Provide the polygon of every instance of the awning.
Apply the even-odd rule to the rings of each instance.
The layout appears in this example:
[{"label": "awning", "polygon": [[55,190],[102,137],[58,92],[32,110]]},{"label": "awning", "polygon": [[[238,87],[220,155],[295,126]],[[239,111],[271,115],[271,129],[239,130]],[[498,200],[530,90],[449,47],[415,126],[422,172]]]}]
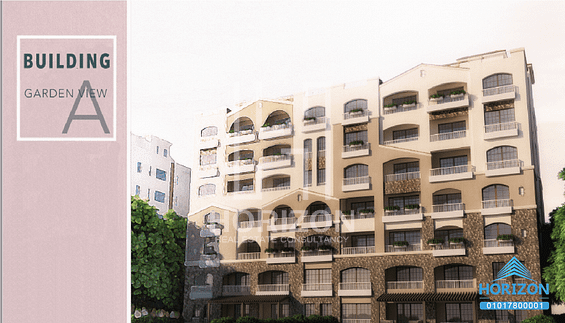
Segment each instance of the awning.
[{"label": "awning", "polygon": [[267,296],[251,295],[247,295],[248,296],[224,297],[214,299],[209,301],[210,303],[221,304],[237,304],[246,303],[244,304],[253,303],[268,303],[283,302],[290,297],[287,295],[271,295]]},{"label": "awning", "polygon": [[420,302],[424,301],[429,302],[438,302],[461,301],[473,301],[478,299],[478,293],[474,292],[467,292],[465,293],[385,293],[378,297],[376,301],[385,302]]}]

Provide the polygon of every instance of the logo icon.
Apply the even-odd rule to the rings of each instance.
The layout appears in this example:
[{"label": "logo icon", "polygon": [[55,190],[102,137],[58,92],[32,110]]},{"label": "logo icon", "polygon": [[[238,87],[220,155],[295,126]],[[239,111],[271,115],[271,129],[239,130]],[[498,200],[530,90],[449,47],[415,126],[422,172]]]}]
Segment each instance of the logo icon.
[{"label": "logo icon", "polygon": [[513,257],[497,274],[493,282],[504,279],[511,276],[516,276],[533,281],[532,276],[529,270],[515,257]]}]

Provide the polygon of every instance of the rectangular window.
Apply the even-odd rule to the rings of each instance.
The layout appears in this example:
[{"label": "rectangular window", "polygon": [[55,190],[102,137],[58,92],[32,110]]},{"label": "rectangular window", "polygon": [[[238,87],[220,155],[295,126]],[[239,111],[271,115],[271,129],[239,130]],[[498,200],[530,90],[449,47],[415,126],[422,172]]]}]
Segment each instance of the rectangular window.
[{"label": "rectangular window", "polygon": [[388,206],[397,206],[402,210],[407,205],[419,205],[420,203],[419,196],[417,195],[413,195],[415,196],[394,197],[390,197],[388,201]]},{"label": "rectangular window", "polygon": [[355,214],[359,214],[361,210],[370,209],[374,209],[374,203],[373,201],[369,201],[367,202],[355,202],[351,203],[350,209],[352,212],[353,210]]},{"label": "rectangular window", "polygon": [[165,193],[163,193],[159,191],[155,191],[155,201],[157,201],[163,203],[164,203],[165,199]]},{"label": "rectangular window", "polygon": [[393,131],[393,140],[406,139],[413,138],[417,138],[418,136],[418,129],[416,128],[411,128],[413,129],[409,129],[403,130]]},{"label": "rectangular window", "polygon": [[316,304],[305,304],[305,313],[304,315],[308,317],[308,316],[317,314],[315,312],[315,310]]},{"label": "rectangular window", "polygon": [[348,146],[351,142],[356,141],[362,141],[363,143],[367,143],[368,141],[368,135],[366,130],[362,131],[361,131],[345,133],[344,141],[344,145]]},{"label": "rectangular window", "polygon": [[321,306],[321,310],[320,312],[321,316],[331,316],[332,314],[332,304],[330,303],[322,303]]},{"label": "rectangular window", "polygon": [[400,98],[392,99],[392,104],[397,105],[397,106],[400,105],[404,104],[406,102],[417,101],[417,99],[416,95],[412,95],[414,96],[409,96]]},{"label": "rectangular window", "polygon": [[440,158],[440,168],[446,168],[458,166],[463,166],[468,165],[468,157],[466,156],[458,156],[456,157]]},{"label": "rectangular window", "polygon": [[331,269],[306,269],[305,272],[305,284],[331,284]]},{"label": "rectangular window", "polygon": [[248,191],[252,191],[254,190],[253,179],[247,179],[249,180],[233,181],[229,181],[228,184],[227,190],[229,193],[234,192]]},{"label": "rectangular window", "polygon": [[166,171],[161,170],[157,168],[156,169],[156,178],[162,180],[162,181],[166,181]]},{"label": "rectangular window", "polygon": [[140,195],[140,186],[138,185],[136,185],[136,191],[135,195],[138,196]]},{"label": "rectangular window", "polygon": [[506,109],[491,111],[486,111],[485,114],[485,125],[489,125],[496,124],[514,122],[515,120],[515,113],[514,108],[508,108],[510,109]]},{"label": "rectangular window", "polygon": [[289,317],[290,315],[290,304],[286,303],[287,304],[281,304],[281,317]]},{"label": "rectangular window", "polygon": [[307,138],[304,142],[304,187],[310,187],[312,184],[312,169],[313,165],[312,150],[312,140]]},{"label": "rectangular window", "polygon": [[420,244],[420,231],[398,231],[394,232],[390,232],[389,235],[389,244],[391,244],[397,241],[408,241],[410,245],[411,244]]},{"label": "rectangular window", "polygon": [[371,320],[371,304],[342,304],[342,322],[345,322],[345,320],[350,320],[354,322],[357,320]]},{"label": "rectangular window", "polygon": [[419,172],[419,162],[412,162],[408,163],[394,164],[394,174],[398,174],[415,172]]},{"label": "rectangular window", "polygon": [[461,121],[459,122],[440,124],[438,126],[438,131],[440,134],[466,130],[466,123],[465,121]]},{"label": "rectangular window", "polygon": [[442,239],[447,242],[449,239],[454,238],[458,238],[463,237],[463,230],[461,229],[453,229],[451,230],[439,230],[435,231],[434,237],[437,238]]},{"label": "rectangular window", "polygon": [[445,97],[448,97],[452,94],[450,93],[456,91],[460,91],[464,90],[464,87],[458,87],[450,89],[442,90],[437,91],[437,94],[442,95]]},{"label": "rectangular window", "polygon": [[159,154],[159,146],[157,146],[156,149],[156,153]]},{"label": "rectangular window", "polygon": [[471,303],[446,303],[445,306],[446,317],[447,321],[452,322],[473,322],[473,308]]},{"label": "rectangular window", "polygon": [[152,166],[150,166],[148,174],[150,175],[148,176],[152,176]]},{"label": "rectangular window", "polygon": [[321,137],[317,139],[317,185],[324,185],[326,181],[326,175],[325,171],[326,165],[326,157],[325,153],[326,145],[325,137]]},{"label": "rectangular window", "polygon": [[290,177],[286,177],[282,178],[274,178],[273,181],[273,187],[290,187]]},{"label": "rectangular window", "polygon": [[141,162],[137,162],[137,173],[140,173],[142,170],[141,164],[142,166]]},{"label": "rectangular window", "polygon": [[148,189],[147,194],[147,199],[150,200],[150,189]]},{"label": "rectangular window", "polygon": [[212,165],[216,164],[217,160],[217,150],[215,147],[214,149],[202,150],[200,152],[200,166]]},{"label": "rectangular window", "polygon": [[276,320],[278,317],[278,311],[277,304],[271,304],[271,318]]},{"label": "rectangular window", "polygon": [[423,304],[419,303],[398,303],[397,306],[397,320],[402,322],[409,321],[416,321],[423,320]]},{"label": "rectangular window", "polygon": [[354,247],[370,247],[375,245],[375,239],[374,234],[372,235],[362,235],[352,236],[351,239],[351,246]]},{"label": "rectangular window", "polygon": [[433,197],[433,205],[450,204],[462,203],[461,202],[461,193],[457,193],[453,194],[435,195]]},{"label": "rectangular window", "polygon": [[164,153],[163,151],[164,157],[167,157],[168,153],[167,149],[164,149]]}]

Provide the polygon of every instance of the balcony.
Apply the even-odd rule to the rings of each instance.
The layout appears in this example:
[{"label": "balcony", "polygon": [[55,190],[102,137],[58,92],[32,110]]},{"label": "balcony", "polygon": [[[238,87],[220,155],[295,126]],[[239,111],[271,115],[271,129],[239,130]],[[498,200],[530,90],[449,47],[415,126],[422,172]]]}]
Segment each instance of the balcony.
[{"label": "balcony", "polygon": [[341,218],[342,224],[341,228],[343,233],[363,232],[370,231],[374,231],[375,227],[374,213],[359,213],[361,214],[348,215],[342,214]]},{"label": "balcony", "polygon": [[295,251],[289,252],[288,252],[282,251],[284,252],[269,253],[266,262],[268,264],[283,264],[296,263],[296,255]]},{"label": "balcony", "polygon": [[301,297],[329,297],[333,296],[333,284],[329,283],[319,283],[311,284],[307,283],[302,285]]},{"label": "balcony", "polygon": [[415,179],[419,179],[420,177],[420,172],[406,172],[408,173],[389,174],[385,176],[385,182],[391,182],[408,180]]},{"label": "balcony", "polygon": [[483,90],[483,94],[482,103],[486,103],[504,100],[511,100],[515,99],[516,95],[516,87],[513,85],[502,86],[493,88],[485,89]]},{"label": "balcony", "polygon": [[406,246],[390,245],[385,245],[385,252],[395,253],[402,252],[406,252],[421,251],[421,241],[420,243],[414,244],[410,244]]},{"label": "balcony", "polygon": [[327,121],[327,117],[316,117],[313,119],[305,119],[303,122],[303,127],[302,132],[305,133],[317,131],[326,130],[327,124],[326,126]]},{"label": "balcony", "polygon": [[231,161],[227,163],[227,172],[225,172],[229,175],[239,174],[244,173],[255,172],[255,161],[252,159],[243,159],[245,160],[241,160]]},{"label": "balcony", "polygon": [[326,262],[333,261],[333,250],[303,250],[302,252],[302,256],[301,260],[303,263],[318,262]]},{"label": "balcony", "polygon": [[259,137],[260,140],[265,140],[283,137],[291,136],[292,134],[293,127],[291,123],[287,123],[289,124],[276,124],[272,126],[266,126],[268,127],[263,126],[260,128]]},{"label": "balcony", "polygon": [[199,174],[199,178],[206,178],[219,176],[219,171],[217,166],[215,165],[211,165],[207,166],[200,166],[198,176]]},{"label": "balcony", "polygon": [[445,133],[435,134],[430,136],[430,142],[435,142],[448,140],[464,138],[466,137],[466,130],[460,130],[462,131],[457,131]]},{"label": "balcony", "polygon": [[521,173],[522,160],[514,159],[512,160],[507,160],[491,162],[487,162],[487,169],[485,172],[485,176],[488,177],[519,174]]},{"label": "balcony", "polygon": [[482,201],[482,206],[481,213],[484,217],[484,215],[492,215],[511,214],[513,209],[513,201],[510,199],[497,199],[493,200]]},{"label": "balcony", "polygon": [[462,165],[458,166],[440,168],[430,169],[430,175],[429,179],[430,183],[468,179],[472,179],[474,175],[475,167],[470,165]]},{"label": "balcony", "polygon": [[258,284],[257,286],[257,290],[256,295],[288,295],[289,293],[289,284]]},{"label": "balcony", "polygon": [[371,180],[370,176],[364,176],[362,177],[345,178],[343,181],[342,190],[344,192],[356,191],[361,190],[369,190],[371,185]]},{"label": "balcony", "polygon": [[257,220],[255,221],[243,221],[238,223],[238,229],[248,229],[262,226],[262,220]]},{"label": "balcony", "polygon": [[448,242],[446,242],[442,244],[433,245],[433,256],[435,257],[454,256],[465,256],[466,254],[466,249],[465,244],[464,242],[456,243]]},{"label": "balcony", "polygon": [[431,216],[432,219],[437,219],[456,218],[460,218],[464,216],[464,203],[452,203],[450,204],[445,204],[433,205],[432,208],[433,212]]},{"label": "balcony", "polygon": [[296,218],[294,217],[285,217],[281,218],[273,218],[270,220],[270,224],[268,226],[268,231],[273,231],[277,232],[293,230],[296,229]]},{"label": "balcony", "polygon": [[404,104],[392,106],[384,107],[383,110],[383,114],[386,115],[398,113],[402,112],[415,110],[419,107],[417,103],[413,103],[411,104]]},{"label": "balcony", "polygon": [[454,290],[471,289],[475,289],[476,287],[476,279],[472,279],[468,280],[436,280],[436,291],[439,292],[451,292]]},{"label": "balcony", "polygon": [[375,246],[365,246],[361,247],[342,247],[341,250],[341,255],[353,255],[366,254],[375,253]]},{"label": "balcony", "polygon": [[205,137],[200,139],[199,145],[199,149],[208,149],[215,148],[219,146],[219,140],[218,138],[214,136],[215,137]]},{"label": "balcony", "polygon": [[259,252],[251,252],[249,253],[237,253],[237,260],[251,260],[260,259],[261,253]]},{"label": "balcony", "polygon": [[483,242],[483,254],[511,254],[515,253],[514,241],[512,240],[485,239]]},{"label": "balcony", "polygon": [[346,283],[339,283],[338,296],[371,296],[372,292],[371,287],[371,282],[350,282]]},{"label": "balcony", "polygon": [[251,129],[249,130],[245,130],[228,134],[227,143],[227,145],[235,145],[252,142],[256,140],[257,136],[255,132]]},{"label": "balcony", "polygon": [[224,285],[222,288],[222,296],[236,296],[249,295],[251,294],[249,285]]},{"label": "balcony", "polygon": [[450,110],[452,109],[468,107],[469,105],[469,101],[468,94],[459,94],[447,96],[443,97],[439,99],[430,99],[428,104],[427,111],[428,113],[442,111]]},{"label": "balcony", "polygon": [[485,133],[484,134],[484,140],[503,138],[508,137],[518,136],[519,132],[519,123],[514,121],[513,122],[493,124],[484,126]]},{"label": "balcony", "polygon": [[419,137],[418,136],[414,136],[414,137],[403,138],[399,139],[391,140],[384,141],[383,145],[394,145],[407,142],[416,141],[417,141]]},{"label": "balcony", "polygon": [[205,285],[201,286],[191,286],[191,289],[189,297],[191,300],[202,299],[209,299],[213,297],[212,289],[213,285]]},{"label": "balcony", "polygon": [[331,214],[318,214],[320,215],[315,215],[305,216],[301,225],[302,229],[319,229],[328,228],[332,226],[333,224],[333,215]]},{"label": "balcony", "polygon": [[387,210],[386,208],[384,211],[384,216],[382,219],[382,223],[406,222],[413,221],[423,221],[423,214],[421,206],[418,206],[418,208],[410,209]]},{"label": "balcony", "polygon": [[365,156],[369,156],[370,152],[370,143],[360,143],[362,144],[348,145],[343,146],[342,157],[343,158],[349,158]]},{"label": "balcony", "polygon": [[418,289],[423,289],[423,281],[390,281],[386,282],[388,292],[413,292],[413,290]]},{"label": "balcony", "polygon": [[290,155],[282,154],[280,155],[274,155],[262,157],[259,160],[259,168],[263,170],[267,170],[274,169],[289,167],[292,165],[292,161],[293,155]]},{"label": "balcony", "polygon": [[369,122],[369,115],[368,110],[364,110],[360,111],[350,112],[344,113],[342,125],[349,125]]}]

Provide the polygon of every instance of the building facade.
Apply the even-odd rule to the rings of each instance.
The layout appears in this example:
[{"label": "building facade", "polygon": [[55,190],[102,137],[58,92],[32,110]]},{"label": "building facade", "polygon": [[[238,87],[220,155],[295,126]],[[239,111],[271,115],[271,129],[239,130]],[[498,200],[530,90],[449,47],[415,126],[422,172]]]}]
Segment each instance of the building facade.
[{"label": "building facade", "polygon": [[164,215],[169,209],[173,209],[180,216],[186,217],[189,211],[190,181],[191,173],[190,168],[175,162],[170,154],[171,143],[155,136],[139,136],[134,134],[130,134],[131,144],[131,194],[147,200],[150,205],[157,207],[159,215]]},{"label": "building facade", "polygon": [[[535,77],[522,49],[469,56],[443,66],[421,64],[383,83],[379,78],[297,94],[276,100],[260,100],[235,107],[231,112],[200,116],[195,136],[200,158],[195,160],[186,256],[185,319],[203,321],[219,317],[248,315],[264,318],[275,318],[298,314],[332,315],[347,323],[390,322],[519,322],[541,311],[480,310],[479,284],[491,283],[505,264],[515,257],[531,272],[532,279],[541,283],[538,228],[544,219],[532,87]],[[538,296],[489,295],[490,301],[540,300]],[[520,278],[507,277],[505,283],[521,283]]]}]

